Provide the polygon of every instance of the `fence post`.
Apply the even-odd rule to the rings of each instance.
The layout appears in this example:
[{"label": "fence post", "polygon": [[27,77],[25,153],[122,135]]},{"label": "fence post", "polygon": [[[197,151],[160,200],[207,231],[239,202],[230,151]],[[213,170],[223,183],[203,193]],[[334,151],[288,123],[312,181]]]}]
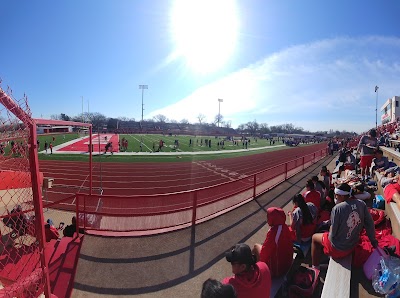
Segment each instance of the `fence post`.
[{"label": "fence post", "polygon": [[314,151],[313,156],[313,164],[316,163],[316,154]]},{"label": "fence post", "polygon": [[79,236],[79,199],[80,195],[78,194],[76,194],[76,232],[78,238]]},{"label": "fence post", "polygon": [[196,222],[197,210],[197,191],[194,192],[193,200],[193,204],[192,219],[192,227],[194,227]]},{"label": "fence post", "polygon": [[256,197],[256,174],[254,174],[253,179],[253,199],[257,198]]},{"label": "fence post", "polygon": [[85,231],[86,229],[86,214],[87,216],[86,207],[86,195],[83,195],[83,199],[84,203],[83,201],[84,205],[83,208],[84,215],[83,217],[84,221],[83,226]]},{"label": "fence post", "polygon": [[305,158],[303,155],[302,160],[302,169],[304,172],[305,166]]},{"label": "fence post", "polygon": [[285,180],[287,180],[288,176],[288,164],[286,161],[285,166]]}]

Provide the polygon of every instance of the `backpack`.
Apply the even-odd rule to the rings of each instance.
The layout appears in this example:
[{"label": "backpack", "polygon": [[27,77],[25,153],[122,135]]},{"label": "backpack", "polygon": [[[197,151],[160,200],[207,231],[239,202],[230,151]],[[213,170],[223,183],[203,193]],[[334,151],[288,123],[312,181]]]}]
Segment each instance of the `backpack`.
[{"label": "backpack", "polygon": [[296,298],[311,297],[313,294],[318,284],[320,271],[315,268],[309,268],[301,266],[293,275],[290,283],[289,290],[289,298]]}]

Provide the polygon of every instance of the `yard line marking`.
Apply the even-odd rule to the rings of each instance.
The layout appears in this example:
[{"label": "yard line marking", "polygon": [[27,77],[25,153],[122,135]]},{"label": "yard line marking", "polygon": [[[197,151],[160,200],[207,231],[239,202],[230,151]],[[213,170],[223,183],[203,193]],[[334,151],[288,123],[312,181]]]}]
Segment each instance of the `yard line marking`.
[{"label": "yard line marking", "polygon": [[[195,162],[194,163],[209,171],[219,175],[230,180],[231,181],[235,181],[236,179],[224,174],[220,172],[216,171],[213,169],[211,168],[216,168],[216,166],[209,163],[205,163]],[[210,167],[207,167],[207,165],[210,165]]]},{"label": "yard line marking", "polygon": [[151,151],[152,151],[145,143],[139,140],[131,134],[129,136],[131,137],[140,143],[142,143],[142,145],[143,145],[148,149]]}]

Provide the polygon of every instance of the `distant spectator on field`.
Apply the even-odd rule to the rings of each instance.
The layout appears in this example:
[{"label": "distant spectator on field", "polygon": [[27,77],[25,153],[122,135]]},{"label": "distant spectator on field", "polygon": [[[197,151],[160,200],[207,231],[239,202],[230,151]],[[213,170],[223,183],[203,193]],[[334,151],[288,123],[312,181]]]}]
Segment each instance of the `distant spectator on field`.
[{"label": "distant spectator on field", "polygon": [[40,148],[40,142],[38,138],[37,140],[37,149],[39,152]]},{"label": "distant spectator on field", "polygon": [[257,262],[256,259],[248,245],[243,243],[239,243],[226,253],[226,260],[231,263],[233,276],[225,278],[222,282],[224,284],[231,284],[234,288],[239,298],[247,297],[256,298],[261,298],[268,297],[271,289],[271,275],[268,266],[263,262]]},{"label": "distant spectator on field", "polygon": [[267,216],[267,222],[270,227],[266,235],[266,238],[263,244],[254,244],[253,252],[256,257],[257,261],[263,262],[267,264],[273,278],[284,275],[288,271],[292,264],[293,248],[293,244],[289,228],[286,224],[286,216],[285,211],[280,208],[275,207],[271,207],[266,210]]},{"label": "distant spectator on field", "polygon": [[53,152],[53,145],[51,141],[49,145],[50,153],[51,155]]},{"label": "distant spectator on field", "polygon": [[110,148],[111,149],[112,144],[113,143],[109,142],[105,145],[105,153],[106,153],[110,150],[111,152]]},{"label": "distant spectator on field", "polygon": [[214,279],[209,278],[204,282],[202,287],[201,298],[236,298],[237,296],[235,290],[232,285],[228,284],[223,284],[220,282]]},{"label": "distant spectator on field", "polygon": [[55,142],[56,139],[54,135],[52,138],[53,143],[54,142]]},{"label": "distant spectator on field", "polygon": [[377,148],[378,142],[376,136],[376,131],[375,129],[371,129],[368,135],[364,135],[360,140],[358,146],[357,151],[361,153],[360,168],[361,166],[361,175],[363,179],[367,177],[366,176],[369,172],[369,170],[371,166],[372,161],[375,155],[375,151]]},{"label": "distant spectator on field", "polygon": [[44,149],[47,154],[48,147],[48,144],[46,140],[44,144]]}]

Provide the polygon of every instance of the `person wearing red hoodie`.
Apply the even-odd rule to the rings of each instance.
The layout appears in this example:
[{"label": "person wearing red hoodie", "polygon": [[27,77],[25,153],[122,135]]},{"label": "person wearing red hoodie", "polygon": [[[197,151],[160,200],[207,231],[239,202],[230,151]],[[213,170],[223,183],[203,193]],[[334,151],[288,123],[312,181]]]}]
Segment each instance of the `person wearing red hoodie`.
[{"label": "person wearing red hoodie", "polygon": [[253,252],[255,254],[257,261],[266,263],[270,271],[272,277],[278,277],[287,273],[292,264],[293,248],[293,243],[291,239],[291,233],[286,223],[286,215],[283,209],[275,207],[267,208],[267,222],[270,227],[268,231],[263,245],[257,243],[254,245]]},{"label": "person wearing red hoodie", "polygon": [[268,297],[271,289],[271,275],[268,266],[263,262],[257,262],[255,256],[248,245],[243,243],[238,243],[231,250],[226,253],[226,260],[231,263],[233,276],[223,279],[222,284],[230,284],[234,287],[238,298],[263,298]]},{"label": "person wearing red hoodie", "polygon": [[317,191],[315,190],[315,186],[312,180],[313,179],[308,179],[306,185],[306,190],[303,194],[303,196],[305,200],[306,203],[313,203],[317,208],[319,213],[321,210],[321,194]]}]

